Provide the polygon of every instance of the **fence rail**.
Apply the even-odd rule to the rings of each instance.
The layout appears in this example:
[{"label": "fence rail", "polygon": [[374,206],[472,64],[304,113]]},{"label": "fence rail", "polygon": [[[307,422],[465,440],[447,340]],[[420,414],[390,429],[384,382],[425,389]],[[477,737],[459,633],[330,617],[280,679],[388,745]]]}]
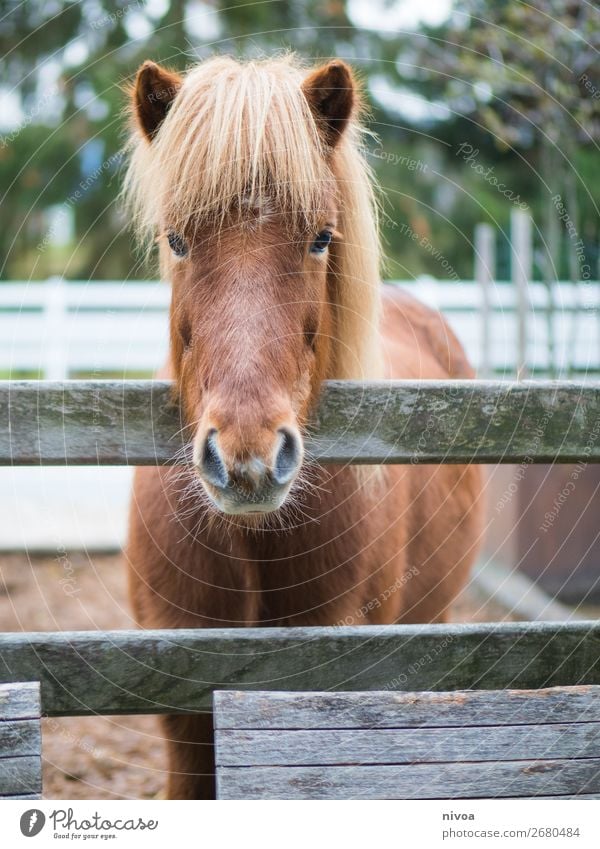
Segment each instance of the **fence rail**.
[{"label": "fence rail", "polygon": [[491,623],[467,625],[451,625],[258,628],[0,634],[0,682],[31,680],[41,681],[43,712],[50,716],[191,712],[210,709],[214,689],[307,690],[430,690],[532,688],[600,683],[600,623],[586,621],[574,623]]},{"label": "fence rail", "polygon": [[[321,401],[307,438],[307,455],[322,463],[429,463],[600,462],[600,382],[568,383],[560,381],[507,383],[490,381],[398,381],[364,382],[329,381],[324,384]],[[70,381],[66,382],[0,381],[0,465],[162,465],[176,463],[186,440],[178,407],[172,401],[172,384],[158,381]]]}]

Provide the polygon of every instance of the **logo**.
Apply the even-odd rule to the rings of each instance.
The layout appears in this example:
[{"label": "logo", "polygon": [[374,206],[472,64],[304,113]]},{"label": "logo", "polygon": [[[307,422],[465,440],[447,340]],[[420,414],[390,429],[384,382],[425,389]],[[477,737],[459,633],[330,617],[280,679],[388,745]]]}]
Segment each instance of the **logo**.
[{"label": "logo", "polygon": [[23,813],[20,820],[20,828],[23,835],[28,837],[32,837],[38,835],[45,825],[45,815],[40,809],[30,809]]}]

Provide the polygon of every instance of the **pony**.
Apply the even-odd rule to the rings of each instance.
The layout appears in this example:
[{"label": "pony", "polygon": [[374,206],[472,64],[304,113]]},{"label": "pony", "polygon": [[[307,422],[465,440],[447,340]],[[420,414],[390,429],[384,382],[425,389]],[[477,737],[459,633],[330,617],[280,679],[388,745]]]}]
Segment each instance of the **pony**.
[{"label": "pony", "polygon": [[[474,376],[461,346],[441,316],[399,290],[381,286],[377,191],[364,154],[361,89],[351,68],[339,59],[308,69],[292,56],[242,62],[224,55],[201,62],[182,75],[147,60],[141,67],[131,88],[130,158],[123,189],[140,239],[158,241],[162,278],[171,282],[170,351],[160,376],[171,378],[184,421],[184,443],[178,465],[136,470],[127,549],[130,595],[136,621],[143,628],[189,628],[446,622],[450,604],[466,582],[481,537],[481,480],[478,466],[322,467],[305,454],[304,439],[324,379],[461,378]],[[213,798],[212,716],[200,713],[162,717],[168,757],[167,798]]]}]

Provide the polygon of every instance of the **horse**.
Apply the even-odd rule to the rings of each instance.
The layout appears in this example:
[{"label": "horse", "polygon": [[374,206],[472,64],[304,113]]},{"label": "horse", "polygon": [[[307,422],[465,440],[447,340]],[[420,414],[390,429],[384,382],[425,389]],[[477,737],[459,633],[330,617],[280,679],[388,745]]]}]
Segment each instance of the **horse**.
[{"label": "horse", "polygon": [[[442,379],[474,376],[460,344],[440,314],[380,280],[379,196],[365,155],[364,99],[354,71],[338,58],[312,68],[288,55],[245,62],[222,55],[198,63],[182,75],[147,60],[139,69],[130,92],[131,131],[124,191],[139,240],[158,241],[161,274],[172,286],[169,359],[159,375],[172,380],[185,428],[178,464],[136,470],[126,551],[130,594],[136,622],[143,628],[216,628],[445,622],[452,602],[465,583],[482,534],[481,477],[476,465],[322,466],[305,452],[304,442],[324,379]],[[209,713],[162,716],[168,758],[167,799],[214,798],[212,719]]]}]

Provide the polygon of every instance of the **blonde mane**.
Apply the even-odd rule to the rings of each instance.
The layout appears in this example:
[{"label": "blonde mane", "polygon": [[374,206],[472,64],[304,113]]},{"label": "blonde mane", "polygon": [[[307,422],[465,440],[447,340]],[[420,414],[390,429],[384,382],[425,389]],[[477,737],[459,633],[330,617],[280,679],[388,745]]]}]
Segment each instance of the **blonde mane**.
[{"label": "blonde mane", "polygon": [[361,125],[353,118],[330,158],[325,155],[315,121],[301,87],[306,72],[292,56],[241,63],[229,57],[216,57],[199,64],[185,75],[181,88],[151,144],[136,127],[130,142],[130,158],[123,191],[141,238],[152,238],[167,228],[183,233],[191,222],[209,221],[220,227],[227,213],[251,199],[254,204],[273,203],[302,217],[308,228],[312,228],[323,206],[324,187],[334,185],[340,209],[338,227],[342,237],[336,247],[335,284],[335,335],[330,378],[378,379],[382,374],[379,333],[380,291],[379,266],[380,262],[376,207],[371,172],[361,153]]}]

